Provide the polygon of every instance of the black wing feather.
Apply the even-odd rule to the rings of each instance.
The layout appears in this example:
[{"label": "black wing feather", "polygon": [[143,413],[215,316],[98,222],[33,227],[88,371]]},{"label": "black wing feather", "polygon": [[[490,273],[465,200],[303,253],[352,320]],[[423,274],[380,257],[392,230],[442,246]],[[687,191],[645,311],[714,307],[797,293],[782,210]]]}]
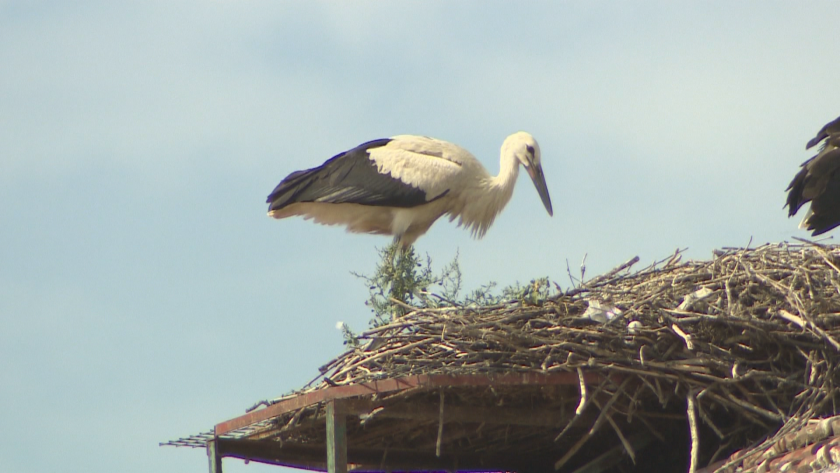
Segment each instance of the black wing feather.
[{"label": "black wing feather", "polygon": [[840,135],[834,134],[828,134],[828,140],[820,153],[802,164],[802,168],[796,175],[786,190],[789,191],[786,204],[789,208],[789,216],[793,216],[804,204],[810,202],[811,215],[808,216],[804,223],[814,236],[824,233],[840,225],[840,147]]},{"label": "black wing feather", "polygon": [[793,179],[787,188],[788,194],[786,205],[789,209],[789,217],[790,217],[796,214],[802,205],[806,203],[803,196],[803,192],[808,178],[808,165],[814,158],[811,159],[802,164],[800,170]]},{"label": "black wing feather", "polygon": [[392,139],[379,139],[364,143],[355,148],[336,155],[318,167],[291,173],[277,185],[268,197],[269,211],[277,210],[295,203],[305,202],[350,203],[375,206],[412,207],[427,203],[425,192],[390,176],[379,172],[375,163],[370,159],[368,150],[387,145]]},{"label": "black wing feather", "polygon": [[824,191],[817,197],[812,200],[811,205],[812,215],[808,217],[806,224],[808,230],[812,231],[812,236],[816,236],[829,231],[840,225],[840,180],[835,174],[828,182]]}]

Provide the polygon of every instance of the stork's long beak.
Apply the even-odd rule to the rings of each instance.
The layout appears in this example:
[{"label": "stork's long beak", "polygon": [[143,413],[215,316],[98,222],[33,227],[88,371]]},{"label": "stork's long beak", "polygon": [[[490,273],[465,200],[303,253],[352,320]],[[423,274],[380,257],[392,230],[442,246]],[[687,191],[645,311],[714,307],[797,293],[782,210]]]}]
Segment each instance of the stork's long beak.
[{"label": "stork's long beak", "polygon": [[540,165],[528,166],[526,169],[533,182],[544,205],[549,215],[553,217],[553,210],[543,171]]}]

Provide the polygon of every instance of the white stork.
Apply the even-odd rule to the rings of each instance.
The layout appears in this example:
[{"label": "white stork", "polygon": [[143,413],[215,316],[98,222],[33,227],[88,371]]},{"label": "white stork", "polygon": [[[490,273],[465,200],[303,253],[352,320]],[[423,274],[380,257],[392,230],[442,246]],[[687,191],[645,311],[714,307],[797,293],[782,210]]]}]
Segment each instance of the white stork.
[{"label": "white stork", "polygon": [[813,139],[807,143],[806,150],[811,148],[824,140],[819,153],[801,165],[802,169],[796,175],[786,190],[789,191],[786,204],[789,208],[789,217],[797,213],[800,207],[806,203],[811,202],[809,210],[799,227],[812,231],[813,236],[824,233],[840,225],[840,117],[824,126]]},{"label": "white stork", "polygon": [[280,182],[267,198],[269,216],[279,219],[299,215],[325,225],[346,225],[348,232],[394,235],[403,247],[409,246],[441,216],[448,215],[451,221],[459,218],[458,225],[468,227],[474,237],[481,238],[511,198],[521,163],[531,177],[549,215],[554,215],[541,164],[540,149],[535,139],[527,132],[518,132],[508,137],[502,145],[499,176],[491,176],[475,157],[465,149],[449,142],[422,136],[404,135],[370,141],[335,156],[318,167],[292,173]]}]

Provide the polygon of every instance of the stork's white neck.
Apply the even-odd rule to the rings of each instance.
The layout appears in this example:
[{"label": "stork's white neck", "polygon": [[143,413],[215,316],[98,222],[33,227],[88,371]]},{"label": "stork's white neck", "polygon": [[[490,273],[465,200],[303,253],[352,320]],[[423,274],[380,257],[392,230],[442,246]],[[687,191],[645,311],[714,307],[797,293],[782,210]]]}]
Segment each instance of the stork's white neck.
[{"label": "stork's white neck", "polygon": [[500,159],[500,171],[498,175],[493,178],[494,187],[506,192],[510,195],[518,177],[520,162],[512,153],[504,153],[504,151]]},{"label": "stork's white neck", "polygon": [[492,178],[488,189],[490,198],[485,200],[487,207],[485,211],[494,217],[504,208],[511,198],[518,176],[520,162],[512,153],[505,153],[504,149],[500,159],[500,171],[498,175]]}]

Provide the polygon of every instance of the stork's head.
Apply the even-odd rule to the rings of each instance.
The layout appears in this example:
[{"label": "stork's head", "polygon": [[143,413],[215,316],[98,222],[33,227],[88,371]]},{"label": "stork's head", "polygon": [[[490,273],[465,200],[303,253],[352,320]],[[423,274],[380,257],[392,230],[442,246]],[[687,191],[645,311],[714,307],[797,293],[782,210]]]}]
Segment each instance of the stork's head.
[{"label": "stork's head", "polygon": [[543,203],[549,215],[553,215],[553,211],[551,202],[541,164],[541,155],[539,145],[532,135],[526,132],[517,132],[506,139],[502,147],[502,153],[513,155],[518,161],[525,168],[534,184]]}]

